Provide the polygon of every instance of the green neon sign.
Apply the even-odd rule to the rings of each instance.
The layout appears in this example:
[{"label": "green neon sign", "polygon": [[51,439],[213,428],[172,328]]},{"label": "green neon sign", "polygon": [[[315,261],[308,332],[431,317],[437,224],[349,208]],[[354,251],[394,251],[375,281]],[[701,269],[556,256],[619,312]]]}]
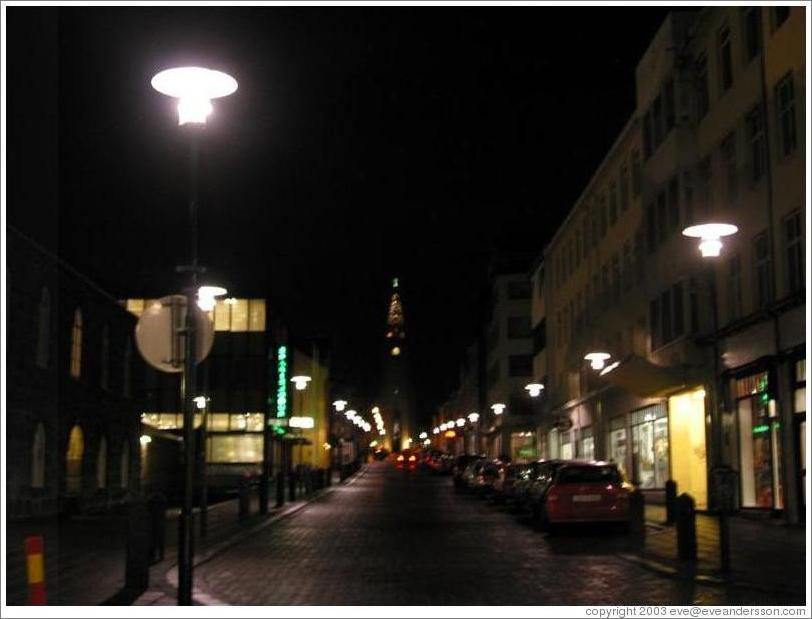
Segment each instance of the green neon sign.
[{"label": "green neon sign", "polygon": [[276,412],[277,418],[284,418],[287,414],[287,348],[284,344],[278,347],[277,356],[277,374],[278,376],[277,389]]},{"label": "green neon sign", "polygon": [[757,434],[764,433],[769,431],[770,427],[768,424],[760,424],[762,425],[755,426],[752,431],[753,434]]}]

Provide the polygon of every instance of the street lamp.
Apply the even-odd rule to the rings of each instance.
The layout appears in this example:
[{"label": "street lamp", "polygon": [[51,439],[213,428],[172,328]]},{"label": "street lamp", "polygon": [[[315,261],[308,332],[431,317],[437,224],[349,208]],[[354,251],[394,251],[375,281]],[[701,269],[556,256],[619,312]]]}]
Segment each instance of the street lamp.
[{"label": "street lamp", "polygon": [[348,403],[346,401],[342,400],[337,400],[333,402],[333,406],[334,406],[336,411],[339,412],[343,412],[345,409]]},{"label": "street lamp", "polygon": [[226,295],[228,291],[224,288],[216,286],[201,286],[198,290],[198,307],[202,310],[208,312],[214,309],[216,302],[216,297]]},{"label": "street lamp", "polygon": [[307,388],[308,384],[312,379],[308,376],[301,375],[297,376],[293,376],[290,381],[293,382],[295,386],[296,390],[301,391],[305,390]]},{"label": "street lamp", "polygon": [[195,354],[196,350],[193,308],[196,300],[200,268],[198,264],[197,196],[198,154],[198,143],[200,131],[205,125],[207,117],[212,110],[211,99],[228,96],[237,90],[237,80],[225,73],[201,67],[178,67],[165,70],[155,75],[151,81],[152,87],[160,93],[178,99],[178,125],[192,125],[190,135],[190,188],[189,205],[190,227],[190,264],[177,270],[190,273],[190,284],[186,291],[186,314],[184,327],[185,343],[184,369],[181,384],[181,398],[184,408],[183,445],[184,493],[179,528],[178,553],[178,605],[192,605],[192,583],[193,531],[192,524],[193,490],[195,469],[194,432],[193,424],[195,404],[192,399],[196,389]]},{"label": "street lamp", "polygon": [[590,362],[591,368],[595,370],[602,370],[605,366],[606,361],[611,358],[611,354],[604,352],[597,351],[595,352],[591,352],[585,355],[584,359]]},{"label": "street lamp", "polygon": [[545,388],[543,384],[537,383],[532,383],[525,386],[525,389],[529,392],[529,396],[534,398],[539,396],[542,390]]},{"label": "street lamp", "polygon": [[346,411],[345,414],[346,419],[351,420],[355,418],[357,414],[357,412],[356,411],[351,409]]},{"label": "street lamp", "polygon": [[495,415],[502,415],[506,407],[506,405],[502,403],[496,403],[490,406],[493,411]]},{"label": "street lamp", "polygon": [[463,417],[456,419],[456,426],[458,427],[462,427],[464,426],[466,421],[465,418],[461,418]]},{"label": "street lamp", "polygon": [[473,424],[475,424],[479,419],[479,415],[477,412],[473,412],[468,415],[468,417],[469,421]]},{"label": "street lamp", "polygon": [[[723,471],[722,452],[722,424],[720,404],[722,389],[719,385],[718,302],[717,298],[716,277],[712,260],[708,260],[707,274],[709,281],[712,309],[713,365],[712,390],[708,403],[710,407],[712,451],[711,458],[712,470],[715,474],[714,499],[719,519],[719,528],[720,560],[722,571],[727,572],[729,568],[730,557],[729,552],[729,532],[726,512],[727,508],[726,501],[720,495],[721,480],[717,472]],[[727,223],[713,222],[686,227],[682,232],[685,237],[700,238],[699,248],[703,258],[715,258],[719,256],[723,245],[720,238],[735,234],[738,230],[737,226]]]}]

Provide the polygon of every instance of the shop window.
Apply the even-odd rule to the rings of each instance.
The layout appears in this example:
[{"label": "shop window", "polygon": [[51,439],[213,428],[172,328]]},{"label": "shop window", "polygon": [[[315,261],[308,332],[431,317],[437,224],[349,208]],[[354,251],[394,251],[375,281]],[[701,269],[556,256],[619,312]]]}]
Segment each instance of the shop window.
[{"label": "shop window", "polygon": [[127,299],[125,302],[125,306],[126,310],[137,317],[141,316],[144,310],[145,306],[145,299]]},{"label": "shop window", "polygon": [[632,449],[632,470],[635,483],[644,489],[657,488],[663,488],[669,476],[669,460],[668,421],[667,408],[665,404],[658,404],[633,412],[631,419],[633,448]]},{"label": "shop window", "polygon": [[580,429],[581,438],[578,453],[578,457],[587,460],[594,460],[594,439],[591,425]]},{"label": "shop window", "polygon": [[70,374],[73,378],[78,379],[81,375],[82,353],[83,326],[81,309],[77,308],[74,313],[74,317],[72,326],[71,341]]},{"label": "shop window", "polygon": [[574,458],[574,452],[572,438],[572,430],[564,432],[560,432],[560,459],[569,460]]},{"label": "shop window", "polygon": [[45,432],[43,424],[41,422],[37,424],[34,435],[31,456],[31,475],[30,484],[32,488],[43,488],[45,485],[45,457],[46,451]]},{"label": "shop window", "polygon": [[781,450],[780,423],[776,416],[774,403],[769,397],[766,391],[760,391],[738,401],[737,408],[739,428],[739,461],[741,484],[741,506],[769,509],[781,509],[783,505],[783,495],[780,470]]},{"label": "shop window", "polygon": [[228,413],[209,413],[207,416],[207,427],[209,431],[226,431],[230,430],[229,417]]},{"label": "shop window", "polygon": [[36,359],[35,360],[38,367],[45,369],[49,366],[50,356],[50,332],[51,310],[50,294],[47,287],[42,287],[38,310]]},{"label": "shop window", "polygon": [[259,434],[237,434],[233,435],[214,435],[208,437],[207,454],[207,461],[213,463],[257,463],[262,461],[263,436]]},{"label": "shop window", "polygon": [[697,508],[704,510],[707,506],[707,469],[705,409],[705,391],[700,389],[670,397],[668,402],[669,418],[668,436],[670,452],[673,456],[670,461],[670,477],[675,481],[680,492],[686,492],[694,498]]},{"label": "shop window", "polygon": [[231,332],[244,332],[248,330],[248,299],[231,299]]},{"label": "shop window", "polygon": [[615,463],[624,475],[626,475],[627,460],[627,434],[625,424],[625,417],[621,416],[610,419],[609,443],[608,448],[609,461]]},{"label": "shop window", "polygon": [[251,299],[249,302],[249,309],[248,330],[252,332],[265,332],[265,327],[266,314],[265,311],[265,299]]}]

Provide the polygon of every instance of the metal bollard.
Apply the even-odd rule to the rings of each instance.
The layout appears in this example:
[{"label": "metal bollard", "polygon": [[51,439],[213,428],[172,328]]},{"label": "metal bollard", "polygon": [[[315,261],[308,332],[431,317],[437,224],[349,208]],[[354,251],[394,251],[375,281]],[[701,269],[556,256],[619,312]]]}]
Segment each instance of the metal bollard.
[{"label": "metal bollard", "polygon": [[43,605],[47,604],[47,600],[45,584],[44,551],[44,545],[42,536],[29,536],[24,539],[27,568],[28,595],[27,602],[28,605]]},{"label": "metal bollard", "polygon": [[668,479],[665,484],[665,494],[666,516],[666,524],[673,525],[675,521],[676,511],[677,488],[677,484],[674,480]]},{"label": "metal bollard", "polygon": [[636,489],[629,494],[629,533],[632,538],[638,545],[642,545],[645,540],[645,495],[638,489]]},{"label": "metal bollard", "polygon": [[681,561],[695,561],[697,557],[696,524],[695,505],[694,499],[685,492],[676,499],[676,515],[677,537],[678,556]]}]

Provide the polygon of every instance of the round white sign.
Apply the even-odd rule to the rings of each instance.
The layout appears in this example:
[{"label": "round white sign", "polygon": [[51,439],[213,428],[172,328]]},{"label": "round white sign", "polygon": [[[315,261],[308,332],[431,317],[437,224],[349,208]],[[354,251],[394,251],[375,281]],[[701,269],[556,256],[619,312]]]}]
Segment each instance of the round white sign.
[{"label": "round white sign", "polygon": [[[157,300],[144,310],[136,326],[135,335],[137,346],[142,357],[153,367],[161,371],[171,373],[179,373],[183,371],[185,356],[185,341],[186,297],[182,295],[170,295]],[[207,315],[194,304],[193,308],[195,331],[195,355],[196,363],[203,361],[209,353],[213,344],[214,332],[213,326]]]}]

